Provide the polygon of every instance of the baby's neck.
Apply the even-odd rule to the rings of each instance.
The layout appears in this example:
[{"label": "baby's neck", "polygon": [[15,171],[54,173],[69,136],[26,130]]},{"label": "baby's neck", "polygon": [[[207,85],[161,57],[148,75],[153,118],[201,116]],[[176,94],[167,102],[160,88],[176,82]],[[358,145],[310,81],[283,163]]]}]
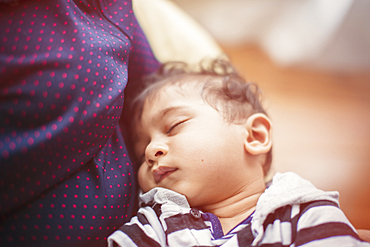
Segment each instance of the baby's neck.
[{"label": "baby's neck", "polygon": [[226,234],[236,226],[250,215],[252,214],[256,207],[257,202],[260,196],[265,190],[265,185],[257,182],[256,184],[250,185],[245,189],[242,190],[238,193],[230,197],[223,201],[211,205],[207,205],[201,209],[205,212],[209,212],[215,214],[219,219],[223,229],[223,233]]}]

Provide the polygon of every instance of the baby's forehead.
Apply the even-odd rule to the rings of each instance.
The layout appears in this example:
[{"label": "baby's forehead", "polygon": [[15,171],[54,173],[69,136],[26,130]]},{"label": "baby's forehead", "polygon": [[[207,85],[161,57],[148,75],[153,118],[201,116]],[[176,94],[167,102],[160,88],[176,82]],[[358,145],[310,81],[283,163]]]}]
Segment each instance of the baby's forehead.
[{"label": "baby's forehead", "polygon": [[183,75],[175,76],[158,81],[148,86],[144,93],[146,98],[150,101],[155,98],[162,93],[168,91],[175,91],[179,93],[194,92],[199,92],[199,90],[203,89],[207,83],[217,83],[221,82],[221,78],[219,77],[208,75],[198,75],[191,74],[189,75]]},{"label": "baby's forehead", "polygon": [[174,82],[170,81],[165,81],[157,83],[146,90],[143,96],[144,96],[142,102],[143,107],[154,103],[159,100],[164,96],[168,96],[168,94],[172,94],[186,96],[190,94],[196,93],[200,95],[201,91],[202,83],[193,79],[188,78],[183,80]]},{"label": "baby's forehead", "polygon": [[[184,84],[180,85],[176,84],[169,84],[161,88],[156,92],[146,98],[144,102],[141,117],[142,118],[146,116],[155,114],[155,113],[163,111],[165,109],[169,109],[170,107],[174,108],[180,105],[192,104],[192,102],[198,102],[203,99],[202,94],[202,90],[197,83],[190,83],[188,84]],[[143,115],[145,112],[145,116]]]},{"label": "baby's forehead", "polygon": [[221,79],[213,76],[205,75],[184,75],[180,76],[172,77],[157,81],[153,83],[146,87],[136,99],[135,106],[135,125],[140,124],[142,118],[142,114],[144,109],[152,106],[164,96],[172,95],[173,96],[175,95],[187,97],[203,97],[203,90],[205,85],[209,82],[213,83],[216,81],[221,82]]}]

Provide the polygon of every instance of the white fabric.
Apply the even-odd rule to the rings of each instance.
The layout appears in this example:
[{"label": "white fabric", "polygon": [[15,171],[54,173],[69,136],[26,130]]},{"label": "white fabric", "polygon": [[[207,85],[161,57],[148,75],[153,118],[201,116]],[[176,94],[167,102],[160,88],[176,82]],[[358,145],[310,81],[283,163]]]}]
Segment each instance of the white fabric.
[{"label": "white fabric", "polygon": [[[309,182],[292,173],[278,173],[274,177],[271,185],[259,198],[251,223],[247,221],[240,224],[228,234],[215,240],[212,231],[213,227],[206,227],[213,223],[205,218],[199,219],[194,217],[191,213],[191,209],[184,196],[163,188],[156,188],[140,196],[140,200],[153,206],[153,208],[148,206],[139,208],[138,215],[143,215],[140,221],[137,215],[128,223],[107,238],[110,247],[116,242],[120,246],[132,246],[133,241],[129,236],[135,237],[140,236],[149,236],[152,241],[160,246],[234,246],[260,246],[265,246],[271,244],[280,244],[286,246],[296,246],[296,244],[303,244],[307,247],[320,246],[335,246],[342,241],[350,246],[370,247],[370,244],[359,240],[353,227],[338,207],[338,192],[325,192],[316,188]],[[133,246],[145,246],[145,244],[134,244]],[[138,226],[141,230],[136,227],[129,228],[134,225]],[[266,223],[266,231],[263,230]],[[304,233],[308,233],[308,238]]]},{"label": "white fabric", "polygon": [[271,186],[262,194],[258,201],[255,214],[252,221],[252,230],[256,238],[253,243],[256,244],[262,239],[264,231],[263,230],[263,223],[268,215],[277,209],[286,205],[291,205],[300,204],[316,200],[326,200],[331,201],[339,205],[338,198],[340,193],[336,192],[325,192],[314,187],[312,183],[303,179],[294,173],[290,172],[285,173],[277,173],[273,178]]}]

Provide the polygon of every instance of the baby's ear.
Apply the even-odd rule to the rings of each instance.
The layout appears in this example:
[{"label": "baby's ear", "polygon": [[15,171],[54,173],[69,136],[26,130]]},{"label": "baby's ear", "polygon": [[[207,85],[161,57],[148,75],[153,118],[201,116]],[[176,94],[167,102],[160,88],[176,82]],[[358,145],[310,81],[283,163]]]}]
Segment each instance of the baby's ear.
[{"label": "baby's ear", "polygon": [[268,152],[272,146],[272,128],[271,123],[268,117],[264,114],[260,113],[257,113],[252,115],[247,119],[246,123],[246,128],[247,134],[246,139],[244,142],[244,146],[247,152],[253,155],[263,154]]}]

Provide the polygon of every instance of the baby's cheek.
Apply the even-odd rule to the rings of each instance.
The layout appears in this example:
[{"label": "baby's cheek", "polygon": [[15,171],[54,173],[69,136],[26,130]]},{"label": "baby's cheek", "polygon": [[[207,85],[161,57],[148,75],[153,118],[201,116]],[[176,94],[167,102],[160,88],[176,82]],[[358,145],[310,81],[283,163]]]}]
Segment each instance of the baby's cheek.
[{"label": "baby's cheek", "polygon": [[149,170],[148,170],[146,165],[144,164],[142,165],[141,165],[138,171],[138,180],[140,188],[145,192],[149,191],[151,188],[150,183],[150,179],[149,174],[150,176]]}]

